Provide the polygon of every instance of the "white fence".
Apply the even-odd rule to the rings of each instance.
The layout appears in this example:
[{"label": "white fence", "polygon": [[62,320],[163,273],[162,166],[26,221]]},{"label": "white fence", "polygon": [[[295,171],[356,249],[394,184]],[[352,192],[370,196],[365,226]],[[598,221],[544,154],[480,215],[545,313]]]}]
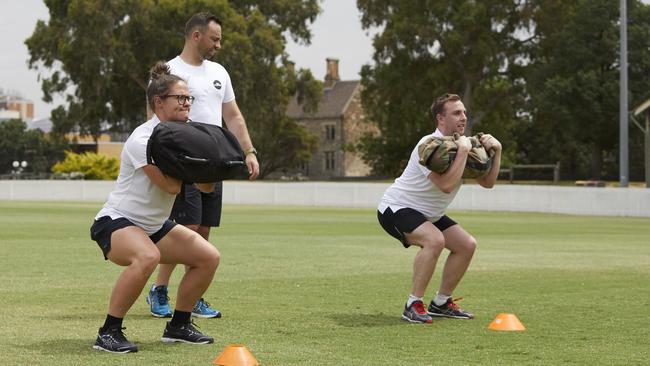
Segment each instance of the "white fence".
[{"label": "white fence", "polygon": [[[536,212],[588,215],[619,216],[650,217],[650,189],[642,188],[605,188],[583,187],[533,186],[501,184],[489,190],[473,184],[463,186],[449,209],[470,210]],[[229,181],[224,183],[224,204],[288,205],[305,206],[375,207],[389,183],[327,182],[265,182]],[[104,201],[114,186],[114,182],[98,181],[14,180],[0,181],[0,200],[51,200]]]}]

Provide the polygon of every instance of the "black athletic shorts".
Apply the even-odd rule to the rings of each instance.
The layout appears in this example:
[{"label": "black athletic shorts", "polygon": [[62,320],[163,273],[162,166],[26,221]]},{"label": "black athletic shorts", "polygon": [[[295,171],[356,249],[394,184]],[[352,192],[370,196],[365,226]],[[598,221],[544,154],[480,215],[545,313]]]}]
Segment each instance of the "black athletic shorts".
[{"label": "black athletic shorts", "polygon": [[[407,242],[404,234],[411,233],[424,222],[429,221],[423,214],[416,210],[409,208],[398,209],[397,212],[393,212],[391,208],[387,208],[383,214],[379,211],[377,213],[379,222],[386,232],[401,242],[406,249],[411,245]],[[457,224],[455,221],[446,215],[443,215],[440,219],[433,223],[441,232],[452,226]]]},{"label": "black athletic shorts", "polygon": [[217,182],[213,192],[207,193],[202,192],[192,184],[185,184],[181,193],[176,198],[170,215],[170,219],[181,225],[199,225],[209,227],[219,227],[222,208],[222,193],[223,187],[222,182]]},{"label": "black athletic shorts", "polygon": [[[111,236],[113,232],[128,226],[137,226],[129,220],[125,218],[118,218],[114,220],[109,217],[111,216],[103,216],[94,221],[94,222],[90,229],[91,239],[96,241],[103,253],[105,260],[108,260],[107,255],[111,248]],[[167,219],[160,230],[149,236],[153,243],[156,243],[162,239],[177,223]]]}]

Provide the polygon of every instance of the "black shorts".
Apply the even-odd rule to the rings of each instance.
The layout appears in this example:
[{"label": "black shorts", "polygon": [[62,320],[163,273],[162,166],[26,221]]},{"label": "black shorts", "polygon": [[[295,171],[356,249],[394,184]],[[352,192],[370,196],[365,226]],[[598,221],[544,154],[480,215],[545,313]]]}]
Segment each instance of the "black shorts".
[{"label": "black shorts", "polygon": [[[424,222],[429,221],[423,214],[416,210],[409,208],[400,209],[396,212],[394,212],[388,207],[383,214],[379,211],[377,213],[379,222],[386,232],[401,242],[404,247],[407,248],[411,245],[407,242],[404,234],[411,233]],[[433,223],[441,232],[452,226],[458,224],[445,214],[441,218]]]},{"label": "black shorts", "polygon": [[181,225],[197,225],[209,227],[219,227],[222,208],[222,195],[223,187],[222,182],[217,182],[213,192],[207,193],[202,192],[192,184],[185,184],[181,193],[176,198],[170,215],[170,219]]},{"label": "black shorts", "polygon": [[[103,216],[94,221],[94,222],[90,229],[91,239],[96,241],[103,253],[105,260],[108,260],[107,255],[111,248],[111,239],[112,233],[120,229],[130,226],[137,226],[129,220],[125,218],[118,218],[114,220],[109,217],[111,216]],[[170,220],[166,220],[161,228],[153,234],[149,236],[153,243],[156,243],[162,239],[176,224],[176,223]]]}]

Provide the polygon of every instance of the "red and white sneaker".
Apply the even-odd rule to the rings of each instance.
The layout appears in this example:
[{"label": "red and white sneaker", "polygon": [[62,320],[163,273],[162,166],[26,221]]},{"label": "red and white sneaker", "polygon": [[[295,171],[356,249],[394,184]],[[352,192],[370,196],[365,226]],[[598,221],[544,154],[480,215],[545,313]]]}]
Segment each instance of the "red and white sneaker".
[{"label": "red and white sneaker", "polygon": [[402,319],[414,323],[432,323],[432,318],[427,313],[424,307],[423,302],[418,300],[413,302],[410,306],[406,306],[402,315]]}]

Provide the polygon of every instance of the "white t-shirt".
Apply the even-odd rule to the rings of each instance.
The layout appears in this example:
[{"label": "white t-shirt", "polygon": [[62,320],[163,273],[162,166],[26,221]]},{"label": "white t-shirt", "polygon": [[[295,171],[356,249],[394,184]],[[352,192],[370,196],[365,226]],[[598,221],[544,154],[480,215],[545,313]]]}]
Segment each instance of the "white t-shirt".
[{"label": "white t-shirt", "polygon": [[107,201],[94,219],[109,215],[113,219],[124,217],[145,231],[147,235],[151,235],[158,231],[169,217],[176,196],[166,192],[154,185],[142,168],[147,165],[146,150],[149,138],[154,128],[160,121],[155,114],[150,120],[137,127],[125,142],[121,155],[120,171],[115,188],[110,194]]},{"label": "white t-shirt", "polygon": [[218,63],[206,60],[199,66],[189,65],[178,56],[168,62],[171,73],[180,77],[188,83],[190,95],[195,97],[194,104],[190,107],[189,119],[193,121],[217,125],[222,127],[222,104],[227,103],[235,99],[234,90],[228,73],[224,67]]},{"label": "white t-shirt", "polygon": [[393,212],[403,208],[409,208],[417,210],[430,220],[434,222],[444,215],[445,211],[454,198],[458,191],[461,184],[461,180],[450,194],[442,191],[427,178],[432,171],[419,163],[418,146],[431,137],[441,137],[444,135],[437,129],[434,133],[423,137],[412,151],[410,158],[404,171],[400,177],[386,190],[377,208],[382,214],[389,206]]}]

